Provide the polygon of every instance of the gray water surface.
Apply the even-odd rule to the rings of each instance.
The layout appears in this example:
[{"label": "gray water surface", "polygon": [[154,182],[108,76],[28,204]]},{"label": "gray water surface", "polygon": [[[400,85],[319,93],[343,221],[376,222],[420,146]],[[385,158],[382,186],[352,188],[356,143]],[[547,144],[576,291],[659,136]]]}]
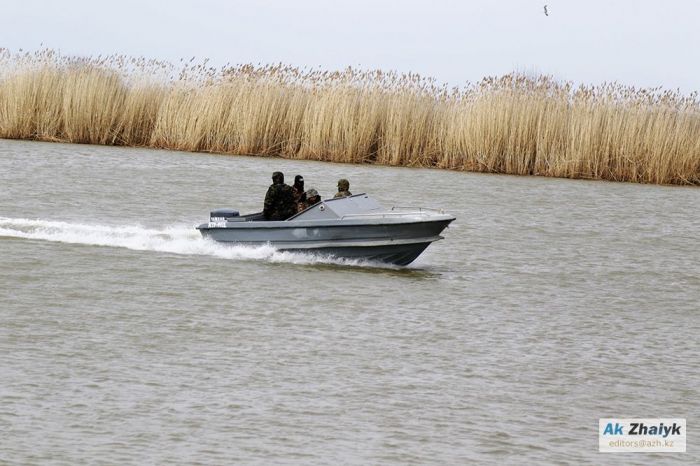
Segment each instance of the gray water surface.
[{"label": "gray water surface", "polygon": [[[273,463],[464,464],[699,462],[697,446],[700,312],[700,189],[461,173],[447,171],[335,164],[134,149],[0,140],[0,462],[23,464]],[[325,197],[333,196],[336,179],[348,177],[353,193],[368,192],[385,205],[441,207],[458,218],[445,234],[408,268],[388,268],[371,264],[334,262],[262,248],[227,247],[203,241],[192,226],[206,220],[211,207],[234,207],[244,212],[259,211],[273,170],[283,170],[289,180],[299,173]],[[684,417],[691,432],[686,454],[598,454],[598,419],[604,417]]]}]

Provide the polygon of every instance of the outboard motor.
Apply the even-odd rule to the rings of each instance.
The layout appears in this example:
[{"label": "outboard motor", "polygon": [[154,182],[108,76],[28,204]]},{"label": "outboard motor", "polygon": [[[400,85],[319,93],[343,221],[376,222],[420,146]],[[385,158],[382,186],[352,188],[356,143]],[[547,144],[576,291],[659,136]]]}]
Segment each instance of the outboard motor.
[{"label": "outboard motor", "polygon": [[220,208],[222,209],[217,209],[210,212],[210,222],[225,222],[234,217],[239,217],[239,211],[231,209],[225,208]]}]

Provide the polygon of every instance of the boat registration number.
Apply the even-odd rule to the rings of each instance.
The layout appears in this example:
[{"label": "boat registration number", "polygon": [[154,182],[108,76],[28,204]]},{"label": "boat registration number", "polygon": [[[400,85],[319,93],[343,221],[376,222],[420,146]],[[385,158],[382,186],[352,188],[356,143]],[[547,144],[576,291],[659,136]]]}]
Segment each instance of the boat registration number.
[{"label": "boat registration number", "polygon": [[211,221],[208,223],[208,227],[211,228],[215,228],[226,227],[226,221],[216,220],[218,221]]}]

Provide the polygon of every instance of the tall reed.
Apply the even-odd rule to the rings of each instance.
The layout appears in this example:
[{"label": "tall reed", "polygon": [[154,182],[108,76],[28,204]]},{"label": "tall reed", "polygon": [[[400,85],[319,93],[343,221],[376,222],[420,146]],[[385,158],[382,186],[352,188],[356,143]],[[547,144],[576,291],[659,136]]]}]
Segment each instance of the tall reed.
[{"label": "tall reed", "polygon": [[191,61],[177,67],[168,63],[122,56],[87,58],[64,57],[49,49],[32,54],[13,54],[0,48],[0,137],[7,138],[155,147],[181,150],[260,155],[275,155],[289,158],[445,168],[470,171],[671,184],[700,184],[700,102],[696,93],[686,95],[658,88],[638,89],[613,83],[579,87],[544,76],[532,77],[513,74],[451,89],[417,75],[348,69],[336,72],[298,69],[281,65],[270,66],[236,65],[217,69]]}]

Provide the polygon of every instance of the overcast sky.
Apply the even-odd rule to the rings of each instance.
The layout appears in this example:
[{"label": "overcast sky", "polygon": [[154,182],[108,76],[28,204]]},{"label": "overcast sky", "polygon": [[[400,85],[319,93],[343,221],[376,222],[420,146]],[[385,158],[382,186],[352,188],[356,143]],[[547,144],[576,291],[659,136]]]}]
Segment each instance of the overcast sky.
[{"label": "overcast sky", "polygon": [[[0,48],[35,50],[42,44],[66,54],[102,54],[121,53],[176,61],[180,58],[210,58],[214,64],[272,62],[337,69],[352,66],[416,72],[454,85],[516,70],[552,74],[559,78],[588,84],[613,80],[639,86],[679,87],[685,92],[700,90],[700,0],[541,1],[525,0],[424,1],[354,0],[240,1],[236,0],[164,1],[136,0],[105,1],[91,0],[4,0],[0,14]],[[544,15],[543,5],[548,4],[549,17]]]}]

